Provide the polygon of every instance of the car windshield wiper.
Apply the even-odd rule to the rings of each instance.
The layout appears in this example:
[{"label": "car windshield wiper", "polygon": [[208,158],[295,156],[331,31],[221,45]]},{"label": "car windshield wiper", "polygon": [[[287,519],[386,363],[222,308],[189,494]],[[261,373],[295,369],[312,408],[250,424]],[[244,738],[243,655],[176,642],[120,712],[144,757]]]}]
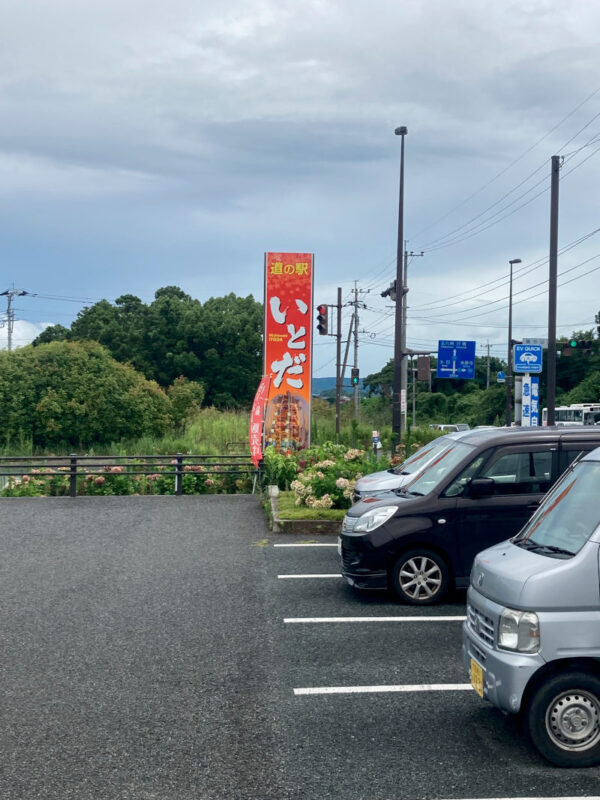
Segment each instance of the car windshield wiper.
[{"label": "car windshield wiper", "polygon": [[572,556],[576,553],[561,547],[550,545],[542,544],[530,539],[522,539],[522,540],[514,542],[514,544],[527,550],[536,551],[545,551],[558,554]]},{"label": "car windshield wiper", "polygon": [[572,551],[558,546],[550,545],[544,545],[540,544],[537,549],[545,550],[554,553],[564,555],[573,556],[576,554]]},{"label": "car windshield wiper", "polygon": [[413,491],[411,491],[407,489],[406,492],[408,494],[415,496],[424,496],[425,493],[421,492]]}]

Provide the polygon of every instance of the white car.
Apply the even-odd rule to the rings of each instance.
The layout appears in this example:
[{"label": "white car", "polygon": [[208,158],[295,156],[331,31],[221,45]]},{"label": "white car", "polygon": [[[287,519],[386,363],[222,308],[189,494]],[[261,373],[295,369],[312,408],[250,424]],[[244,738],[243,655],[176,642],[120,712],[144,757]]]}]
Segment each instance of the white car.
[{"label": "white car", "polygon": [[537,356],[532,353],[527,353],[527,352],[520,355],[519,360],[526,363],[530,364],[534,362],[537,362],[538,360]]},{"label": "white car", "polygon": [[359,479],[355,486],[353,498],[355,502],[370,497],[379,496],[398,489],[414,478],[428,466],[433,460],[437,458],[449,448],[453,441],[460,438],[469,431],[459,431],[440,436],[419,449],[401,464],[390,469],[369,474]]}]

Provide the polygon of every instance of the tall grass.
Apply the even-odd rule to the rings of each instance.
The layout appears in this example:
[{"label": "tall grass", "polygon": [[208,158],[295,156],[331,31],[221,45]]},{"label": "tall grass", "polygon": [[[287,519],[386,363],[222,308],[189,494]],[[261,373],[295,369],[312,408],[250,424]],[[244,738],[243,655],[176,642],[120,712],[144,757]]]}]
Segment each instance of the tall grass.
[{"label": "tall grass", "polygon": [[[205,408],[185,425],[184,430],[171,432],[162,437],[143,436],[137,439],[88,448],[84,454],[96,456],[123,455],[152,455],[173,454],[177,452],[210,455],[233,454],[249,454],[248,434],[249,426],[249,412],[239,411],[220,411],[214,408]],[[335,411],[330,404],[315,402],[312,415],[311,444],[318,445],[327,442],[339,442],[353,448],[368,449],[372,448],[372,435],[375,423],[371,421],[358,423],[350,418],[350,409],[344,407],[339,436],[335,432]],[[34,448],[31,439],[21,437],[6,441],[0,446],[0,456],[66,455],[77,448],[70,448],[60,451],[45,451]],[[409,447],[414,441],[423,444],[438,434],[426,428],[418,428],[407,431],[402,441]],[[377,427],[384,452],[389,452],[392,447],[392,430],[390,424]]]}]

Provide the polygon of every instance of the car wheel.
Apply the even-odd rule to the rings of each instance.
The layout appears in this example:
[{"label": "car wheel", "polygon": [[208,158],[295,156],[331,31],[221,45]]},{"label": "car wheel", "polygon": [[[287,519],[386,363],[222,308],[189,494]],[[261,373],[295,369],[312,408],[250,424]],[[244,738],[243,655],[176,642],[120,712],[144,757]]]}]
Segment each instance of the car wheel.
[{"label": "car wheel", "polygon": [[562,767],[586,767],[600,764],[600,678],[583,672],[557,675],[538,688],[529,701],[524,712],[525,727],[536,748],[549,762]]},{"label": "car wheel", "polygon": [[401,554],[392,568],[391,579],[392,586],[397,595],[406,603],[416,605],[426,605],[435,603],[440,601],[447,591],[449,579],[449,570],[443,558],[435,552],[425,549],[414,549]]}]

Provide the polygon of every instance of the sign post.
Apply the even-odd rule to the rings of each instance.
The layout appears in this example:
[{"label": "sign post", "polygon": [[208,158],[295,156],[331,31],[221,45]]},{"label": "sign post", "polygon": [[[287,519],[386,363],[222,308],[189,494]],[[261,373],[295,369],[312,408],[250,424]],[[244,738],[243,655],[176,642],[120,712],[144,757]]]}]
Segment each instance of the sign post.
[{"label": "sign post", "polygon": [[438,378],[474,379],[475,375],[475,357],[476,341],[454,341],[442,340],[438,342],[438,353],[437,370],[436,374]]},{"label": "sign post", "polygon": [[539,426],[539,378],[536,376],[532,376],[526,373],[523,377],[522,402],[522,420],[521,425],[525,427],[535,427]]}]

